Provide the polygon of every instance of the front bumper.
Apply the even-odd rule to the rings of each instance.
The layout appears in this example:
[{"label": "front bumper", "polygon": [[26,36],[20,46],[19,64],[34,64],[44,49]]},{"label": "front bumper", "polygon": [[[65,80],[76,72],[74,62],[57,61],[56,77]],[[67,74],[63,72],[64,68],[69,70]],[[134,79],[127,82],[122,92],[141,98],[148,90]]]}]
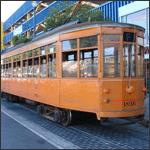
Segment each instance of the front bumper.
[{"label": "front bumper", "polygon": [[146,113],[146,107],[143,108],[131,110],[119,111],[104,111],[100,112],[100,117],[129,117],[133,116],[142,115]]}]

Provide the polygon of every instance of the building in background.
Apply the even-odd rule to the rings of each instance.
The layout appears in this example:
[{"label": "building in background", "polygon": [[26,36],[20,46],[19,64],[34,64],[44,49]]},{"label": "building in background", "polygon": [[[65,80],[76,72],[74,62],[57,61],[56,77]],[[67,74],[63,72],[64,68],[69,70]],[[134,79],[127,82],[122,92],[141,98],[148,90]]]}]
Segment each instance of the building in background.
[{"label": "building in background", "polygon": [[1,53],[5,48],[3,42],[4,35],[3,28],[3,22],[1,22]]},{"label": "building in background", "polygon": [[135,24],[141,26],[145,28],[145,36],[144,45],[149,45],[149,1],[136,1],[134,2],[129,4],[125,6],[119,8],[119,16],[120,22]]},{"label": "building in background", "polygon": [[104,17],[107,21],[107,18],[111,18],[113,20],[111,21],[118,22],[119,22],[119,8],[127,5],[133,2],[135,1],[108,1],[102,4],[95,8],[101,10],[103,12],[104,16]]},{"label": "building in background", "polygon": [[[13,42],[11,40],[12,36],[17,35],[23,35],[28,37],[33,35],[34,19],[34,12],[32,4],[33,1],[26,1],[25,3],[5,21],[3,27],[3,31],[5,35],[3,39],[3,42],[5,46],[5,50],[7,50],[13,46]],[[36,1],[37,5],[35,12],[35,17],[36,35],[42,34],[45,26],[44,18],[47,17],[49,12],[50,8],[55,7],[53,8],[59,7],[56,5],[60,5],[63,1]],[[95,1],[90,4],[94,7],[96,7],[103,3],[107,2],[105,1]],[[79,1],[67,1],[68,4],[75,4]]]}]

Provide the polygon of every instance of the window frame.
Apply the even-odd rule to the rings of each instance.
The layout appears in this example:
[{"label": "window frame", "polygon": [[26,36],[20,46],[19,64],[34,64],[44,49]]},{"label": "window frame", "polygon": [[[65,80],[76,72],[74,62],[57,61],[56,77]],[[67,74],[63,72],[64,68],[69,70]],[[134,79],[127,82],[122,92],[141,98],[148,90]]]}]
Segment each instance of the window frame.
[{"label": "window frame", "polygon": [[[123,38],[122,40],[122,36],[119,32],[118,34],[116,33],[105,33],[101,35],[102,37],[101,41],[102,39],[102,45],[101,49],[102,55],[101,53],[102,57],[102,70],[103,74],[102,72],[102,78],[109,79],[122,78],[122,76],[121,72],[122,70],[121,69],[122,65],[121,67],[122,63],[121,64],[122,59],[122,54],[121,56],[122,50],[122,43],[121,45]],[[120,46],[119,45],[120,51],[120,77],[105,77],[104,74],[104,44],[119,44]],[[116,42],[118,41],[110,41],[112,42],[108,41],[104,41],[104,36],[102,35],[119,35],[120,37],[120,41]]]},{"label": "window frame", "polygon": [[[81,37],[65,39],[64,41],[70,40],[77,39],[77,49],[63,50],[62,48],[62,44],[63,40],[59,41],[61,42],[61,77],[64,78],[69,78],[73,79],[74,78],[83,79],[85,78],[80,77],[80,51],[87,50],[93,50],[97,49],[98,51],[98,66],[99,67],[99,62],[100,64],[99,60],[99,56],[100,58],[99,53],[100,50],[99,45],[100,47],[99,43],[100,43],[99,41],[100,37],[100,33],[96,33],[98,34],[83,36]],[[62,60],[62,54],[66,52],[74,52],[72,51],[77,51],[77,77],[63,77],[62,71],[63,73]],[[86,38],[91,37],[93,36],[97,36],[97,46],[89,47],[80,48],[80,39],[82,38]],[[99,78],[99,70],[101,69],[97,68],[99,69],[97,70],[98,72],[97,77],[97,78],[94,77],[88,78],[85,79],[97,79]]]}]

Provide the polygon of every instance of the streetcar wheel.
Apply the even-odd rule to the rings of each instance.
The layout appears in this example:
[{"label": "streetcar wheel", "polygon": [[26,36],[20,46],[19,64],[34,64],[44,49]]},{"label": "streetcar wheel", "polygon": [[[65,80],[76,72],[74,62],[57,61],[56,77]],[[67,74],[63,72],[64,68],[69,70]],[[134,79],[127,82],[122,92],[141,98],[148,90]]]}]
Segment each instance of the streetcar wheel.
[{"label": "streetcar wheel", "polygon": [[70,110],[64,110],[62,115],[61,118],[61,124],[64,126],[69,126],[71,124],[72,118],[72,114]]}]

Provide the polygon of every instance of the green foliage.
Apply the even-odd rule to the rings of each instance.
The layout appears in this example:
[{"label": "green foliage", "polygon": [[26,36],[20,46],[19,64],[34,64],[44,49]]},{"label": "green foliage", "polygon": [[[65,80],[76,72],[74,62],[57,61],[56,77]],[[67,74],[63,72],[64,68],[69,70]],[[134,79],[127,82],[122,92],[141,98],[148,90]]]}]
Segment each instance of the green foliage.
[{"label": "green foliage", "polygon": [[29,38],[25,37],[22,35],[18,36],[20,35],[14,35],[16,36],[12,36],[11,40],[12,40],[14,45],[17,45],[21,43],[25,43],[31,40],[33,38],[31,37]]},{"label": "green foliage", "polygon": [[[45,18],[46,25],[45,26],[44,31],[47,31],[48,29],[57,27],[63,24],[65,20],[65,18],[66,20],[74,8],[75,6],[76,5],[67,4],[67,1],[63,1],[60,5],[56,6],[59,8],[56,8],[52,7],[49,12],[49,16]],[[69,22],[73,21],[77,19],[79,19],[83,22],[94,21],[101,21],[105,20],[103,18],[103,12],[100,10],[94,9],[96,10],[92,10],[93,7],[89,5],[85,4],[79,7],[77,7],[75,11],[71,17],[70,21]],[[60,12],[64,9],[65,8],[64,12]]]},{"label": "green foliage", "polygon": [[28,52],[28,57],[32,57],[32,50]]},{"label": "green foliage", "polygon": [[35,49],[34,51],[33,49],[33,56],[38,56],[39,54],[39,49]]},{"label": "green foliage", "polygon": [[23,53],[23,59],[26,59],[27,57],[27,52]]}]

